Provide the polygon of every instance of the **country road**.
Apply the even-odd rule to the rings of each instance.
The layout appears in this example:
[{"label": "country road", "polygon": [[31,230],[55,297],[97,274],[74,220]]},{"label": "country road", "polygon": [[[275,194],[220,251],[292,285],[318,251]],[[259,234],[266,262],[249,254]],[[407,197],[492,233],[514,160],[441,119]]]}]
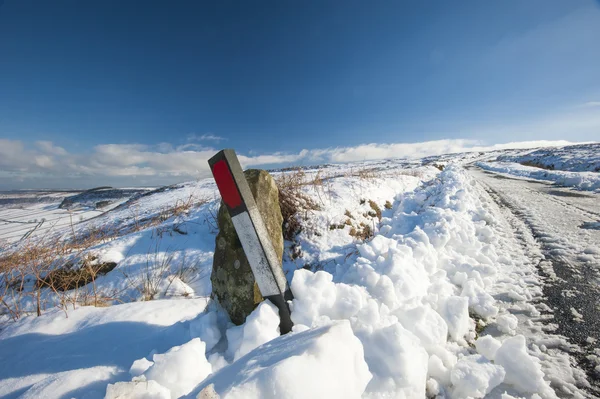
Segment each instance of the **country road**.
[{"label": "country road", "polygon": [[[466,166],[468,171],[506,213],[508,218],[514,217],[522,223],[534,239],[522,245],[535,246],[542,255],[538,269],[545,282],[543,292],[552,317],[548,322],[557,325],[554,333],[564,336],[577,348],[570,353],[587,375],[592,386],[590,394],[600,395],[600,367],[598,362],[600,349],[600,195],[562,188],[543,182],[510,177],[506,175],[486,171],[474,166]],[[522,232],[515,228],[514,236],[521,236]]]}]

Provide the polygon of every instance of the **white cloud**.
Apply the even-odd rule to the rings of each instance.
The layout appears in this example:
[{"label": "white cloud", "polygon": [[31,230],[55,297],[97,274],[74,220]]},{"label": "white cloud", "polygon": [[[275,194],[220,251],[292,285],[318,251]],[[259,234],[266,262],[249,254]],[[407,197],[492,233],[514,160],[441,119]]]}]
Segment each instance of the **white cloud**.
[{"label": "white cloud", "polygon": [[211,133],[207,133],[200,135],[193,133],[188,135],[187,139],[189,140],[187,141],[212,141],[219,142],[227,139],[225,138]]},{"label": "white cloud", "polygon": [[48,141],[38,141],[34,143],[41,151],[48,154],[59,155],[66,155],[67,151],[63,148],[58,146],[55,146],[52,142]]},{"label": "white cloud", "polygon": [[600,101],[589,101],[587,102],[582,104],[581,103],[579,107],[584,108],[600,107]]}]

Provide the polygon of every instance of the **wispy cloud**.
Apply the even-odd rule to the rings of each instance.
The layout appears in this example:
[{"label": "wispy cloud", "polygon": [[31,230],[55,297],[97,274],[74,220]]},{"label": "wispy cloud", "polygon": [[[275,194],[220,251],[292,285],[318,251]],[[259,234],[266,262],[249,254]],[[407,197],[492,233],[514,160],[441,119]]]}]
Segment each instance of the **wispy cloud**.
[{"label": "wispy cloud", "polygon": [[600,107],[600,101],[589,101],[579,105],[579,107],[583,108]]},{"label": "wispy cloud", "polygon": [[[0,186],[5,188],[80,187],[109,184],[114,185],[155,185],[172,183],[183,180],[209,176],[208,160],[218,149],[190,144],[176,147],[164,142],[154,146],[139,144],[105,144],[94,147],[91,153],[71,153],[49,142],[26,143],[15,140],[0,139]],[[268,167],[312,163],[336,163],[393,158],[414,158],[458,152],[495,150],[505,148],[528,148],[571,144],[566,141],[535,141],[488,145],[475,140],[450,139],[415,143],[375,143],[352,146],[305,150],[292,153],[238,154],[243,167]]]},{"label": "wispy cloud", "polygon": [[190,141],[208,141],[219,142],[225,140],[227,139],[225,138],[211,133],[207,133],[200,135],[199,135],[195,133],[192,133],[187,136],[187,140]]}]

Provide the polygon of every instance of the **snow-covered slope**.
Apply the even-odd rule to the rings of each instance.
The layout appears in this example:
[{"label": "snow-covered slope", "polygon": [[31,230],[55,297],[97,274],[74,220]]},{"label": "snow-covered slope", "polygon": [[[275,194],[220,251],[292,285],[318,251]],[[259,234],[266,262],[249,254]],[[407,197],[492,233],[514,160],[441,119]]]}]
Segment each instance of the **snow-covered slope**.
[{"label": "snow-covered slope", "polygon": [[557,170],[579,172],[585,171],[596,172],[600,172],[600,143],[594,143],[590,144],[585,144],[554,148],[545,148],[532,151],[522,151],[517,154],[509,154],[498,156],[498,161],[514,162],[532,166],[536,166],[550,170]]},{"label": "snow-covered slope", "polygon": [[596,172],[577,172],[541,169],[537,167],[522,165],[518,163],[508,162],[477,162],[477,165],[484,169],[496,172],[505,173],[513,176],[517,176],[530,179],[549,181],[554,183],[559,186],[568,187],[572,187],[579,190],[594,191],[600,190],[600,173]]},{"label": "snow-covered slope", "polygon": [[571,187],[580,190],[596,191],[600,190],[600,143],[593,143],[553,148],[543,148],[535,150],[511,150],[489,153],[477,160],[477,165],[487,170],[532,179],[550,181],[560,186]]},{"label": "snow-covered slope", "polygon": [[[10,321],[11,313],[4,312],[0,340],[0,352],[7,361],[0,364],[0,396],[5,397],[165,398],[186,397],[258,398],[351,397],[444,398],[584,397],[585,375],[571,364],[562,338],[551,335],[543,325],[542,283],[536,268],[542,254],[523,247],[496,203],[460,165],[484,157],[480,155],[413,162],[385,161],[307,169],[301,191],[320,206],[300,213],[302,232],[286,244],[283,266],[295,297],[291,304],[294,331],[280,338],[278,312],[268,301],[260,305],[241,326],[234,326],[209,295],[214,238],[217,232],[214,218],[219,202],[213,182],[208,179],[167,188],[136,198],[88,220],[55,232],[55,239],[72,240],[70,251],[59,255],[74,261],[93,253],[93,265],[114,262],[116,267],[87,285],[63,293],[35,289],[35,280],[25,281],[25,289],[3,297],[9,306],[19,305],[19,320]],[[81,249],[75,237],[85,237],[89,231],[108,231]],[[22,252],[34,241],[13,244]],[[439,163],[453,164],[440,171]],[[95,302],[107,307],[83,306]]]}]

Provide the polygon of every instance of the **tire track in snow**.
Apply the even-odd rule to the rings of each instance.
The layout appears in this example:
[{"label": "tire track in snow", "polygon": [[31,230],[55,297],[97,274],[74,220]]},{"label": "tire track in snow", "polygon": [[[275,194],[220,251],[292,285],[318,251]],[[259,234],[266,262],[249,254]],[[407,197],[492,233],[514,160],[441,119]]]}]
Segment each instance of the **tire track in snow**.
[{"label": "tire track in snow", "polygon": [[[556,324],[555,333],[566,337],[575,346],[562,349],[567,350],[577,362],[579,367],[586,372],[590,385],[588,393],[593,397],[600,397],[600,367],[598,362],[600,351],[600,318],[598,314],[600,310],[599,299],[600,295],[597,261],[590,265],[578,260],[577,253],[580,248],[575,247],[568,240],[555,237],[554,231],[549,231],[536,213],[531,211],[532,207],[546,210],[541,212],[562,211],[563,220],[587,218],[594,220],[596,213],[555,198],[551,195],[525,186],[530,182],[503,177],[499,179],[488,176],[473,168],[467,169],[501,209],[505,209],[530,230],[532,236],[545,257],[539,261],[538,266],[540,273],[545,279],[543,290],[547,305],[551,308],[552,319],[548,320]],[[525,201],[502,190],[502,184],[494,184],[500,180],[504,181],[504,185],[526,185],[518,188],[524,192]],[[523,239],[523,232],[508,216],[508,221],[522,245],[532,245]]]}]

